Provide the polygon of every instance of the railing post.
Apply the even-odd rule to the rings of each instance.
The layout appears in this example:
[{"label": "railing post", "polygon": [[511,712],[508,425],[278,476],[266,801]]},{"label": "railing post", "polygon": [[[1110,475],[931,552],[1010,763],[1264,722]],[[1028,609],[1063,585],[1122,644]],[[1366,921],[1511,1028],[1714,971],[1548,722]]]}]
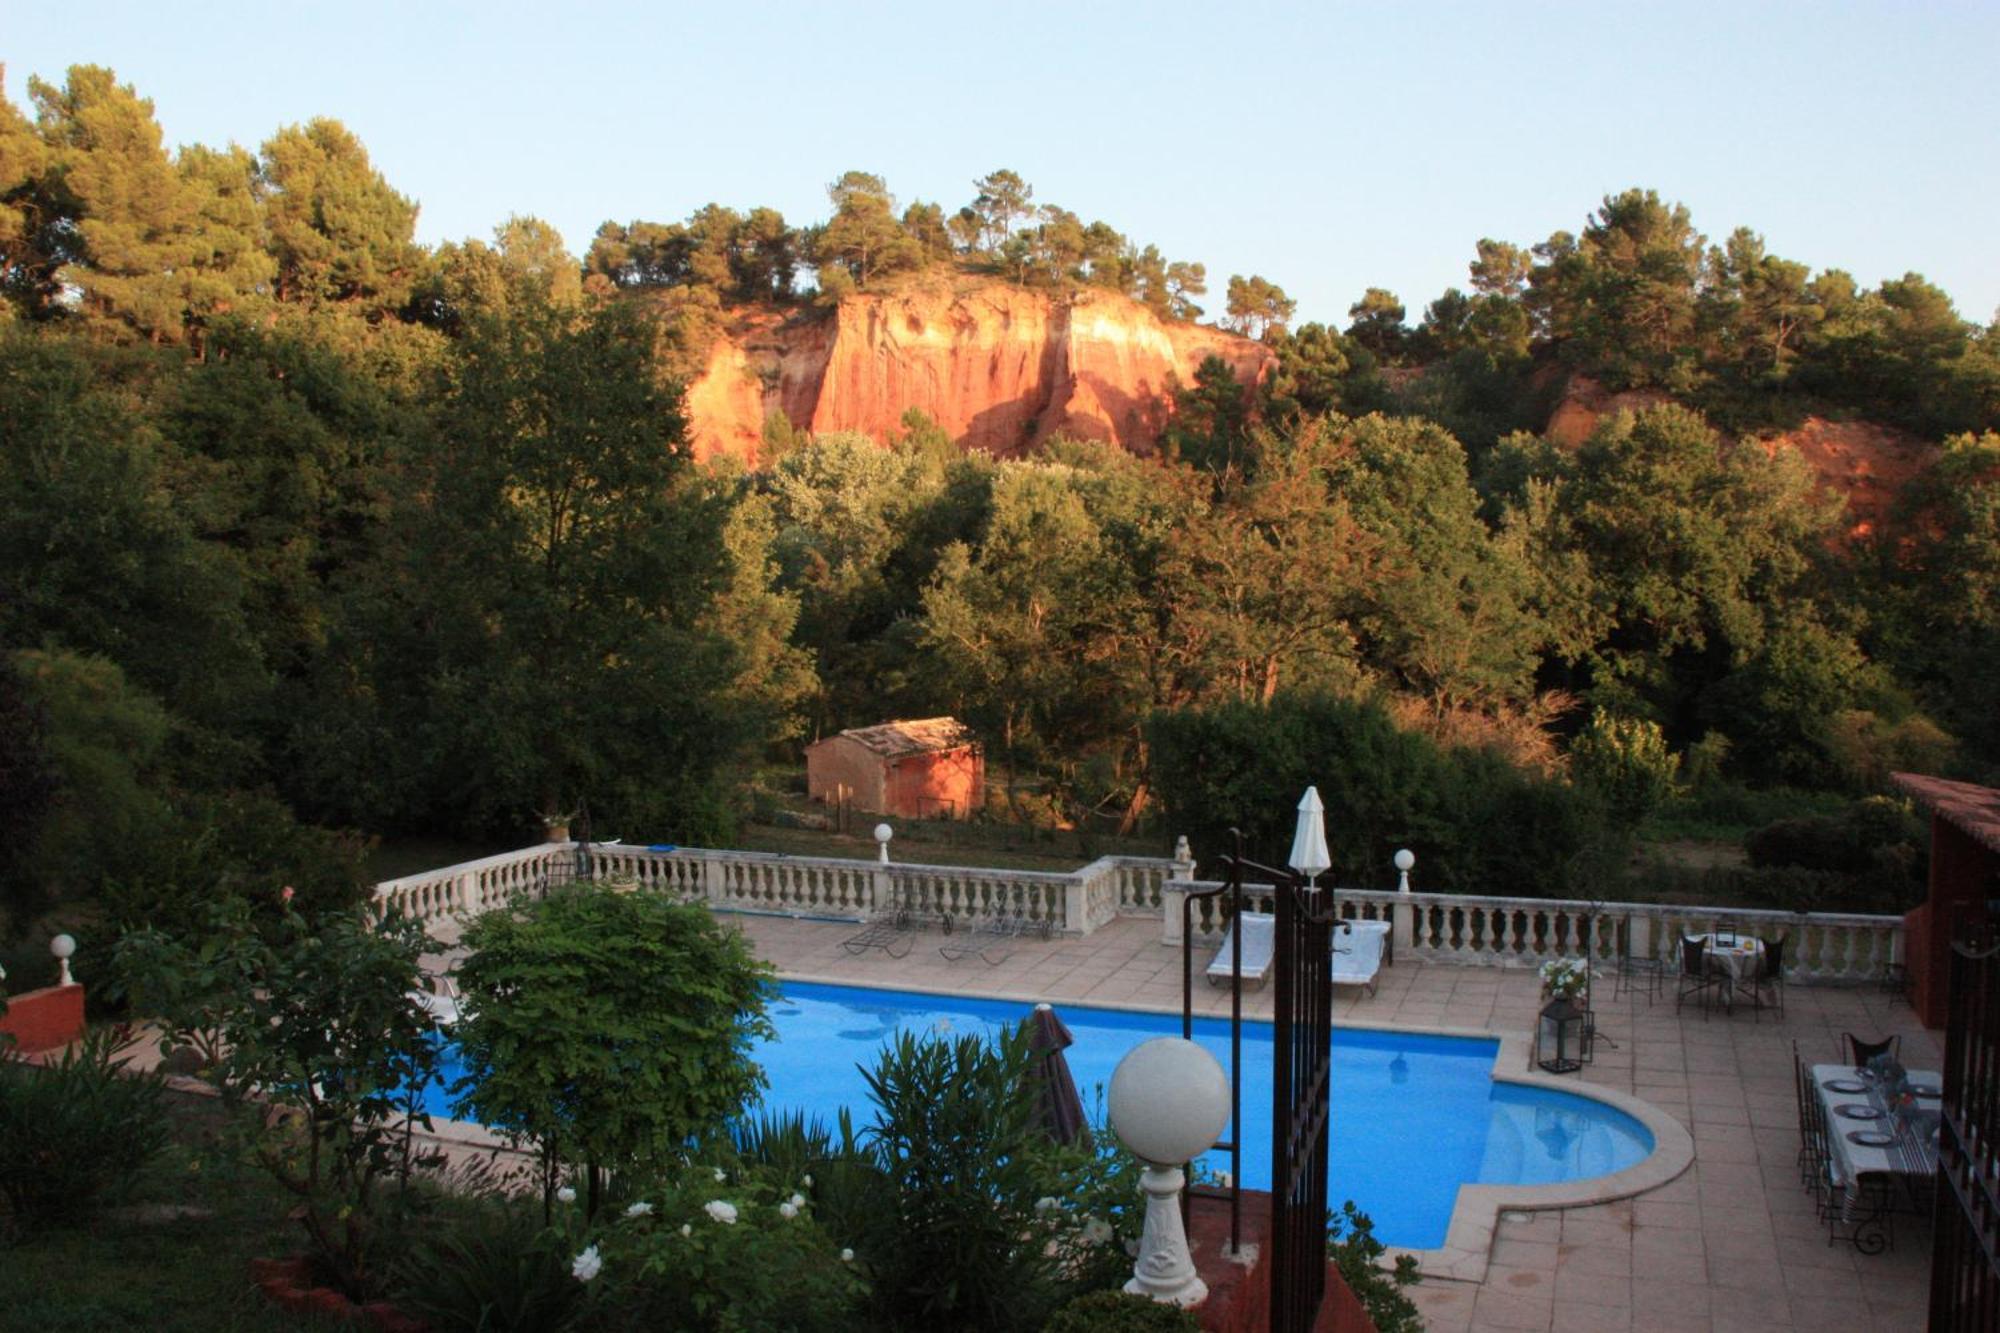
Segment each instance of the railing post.
[{"label": "railing post", "polygon": [[1088,908],[1088,880],[1082,871],[1069,876],[1063,887],[1064,917],[1062,928],[1067,932],[1073,932],[1081,936],[1087,936],[1092,930]]},{"label": "railing post", "polygon": [[1163,921],[1162,943],[1179,949],[1183,940],[1183,902],[1191,886],[1190,882],[1179,877],[1177,869],[1176,878],[1163,884],[1161,893]]},{"label": "railing post", "polygon": [[1629,917],[1628,948],[1633,957],[1639,959],[1654,959],[1653,918],[1645,914],[1634,914]]},{"label": "railing post", "polygon": [[700,862],[700,877],[703,898],[712,906],[723,901],[726,895],[725,868],[717,858],[705,855]]}]

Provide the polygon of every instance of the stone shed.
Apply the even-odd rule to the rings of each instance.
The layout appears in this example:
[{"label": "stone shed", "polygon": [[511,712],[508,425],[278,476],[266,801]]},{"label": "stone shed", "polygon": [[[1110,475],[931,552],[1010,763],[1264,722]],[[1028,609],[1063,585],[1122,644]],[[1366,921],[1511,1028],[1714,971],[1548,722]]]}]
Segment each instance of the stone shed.
[{"label": "stone shed", "polygon": [[968,728],[952,717],[887,722],[871,727],[846,730],[806,747],[808,790],[812,799],[829,804],[845,803],[852,809],[907,818],[967,818],[982,806],[984,799],[983,753]]}]

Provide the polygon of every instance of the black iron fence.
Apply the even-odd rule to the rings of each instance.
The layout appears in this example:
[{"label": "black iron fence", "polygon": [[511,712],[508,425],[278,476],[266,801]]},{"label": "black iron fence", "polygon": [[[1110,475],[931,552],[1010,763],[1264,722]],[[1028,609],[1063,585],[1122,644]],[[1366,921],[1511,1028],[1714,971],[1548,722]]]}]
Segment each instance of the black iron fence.
[{"label": "black iron fence", "polygon": [[1988,934],[1977,940],[1953,943],[1945,1043],[1944,1096],[1935,1209],[1929,1328],[1952,1332],[2000,1329],[2000,961],[2000,942]]}]

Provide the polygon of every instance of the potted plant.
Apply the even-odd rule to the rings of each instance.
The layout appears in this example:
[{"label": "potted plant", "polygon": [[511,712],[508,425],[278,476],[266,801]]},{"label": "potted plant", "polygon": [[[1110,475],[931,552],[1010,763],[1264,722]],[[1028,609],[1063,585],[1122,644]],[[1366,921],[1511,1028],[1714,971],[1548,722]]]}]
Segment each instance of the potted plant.
[{"label": "potted plant", "polygon": [[1562,958],[1551,960],[1543,964],[1539,971],[1544,998],[1577,1000],[1585,993],[1588,981],[1588,968],[1583,960]]}]

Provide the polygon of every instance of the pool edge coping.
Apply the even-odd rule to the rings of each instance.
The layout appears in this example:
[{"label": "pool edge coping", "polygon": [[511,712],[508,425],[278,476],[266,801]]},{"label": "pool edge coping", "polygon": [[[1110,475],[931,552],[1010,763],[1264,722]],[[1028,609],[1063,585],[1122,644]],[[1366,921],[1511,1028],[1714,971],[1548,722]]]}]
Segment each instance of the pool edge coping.
[{"label": "pool edge coping", "polygon": [[[1604,1204],[1657,1189],[1679,1177],[1694,1163],[1694,1146],[1690,1131],[1667,1112],[1632,1094],[1580,1081],[1573,1083],[1533,1070],[1531,1037],[1517,1029],[1482,1031],[1459,1027],[1335,1021],[1334,1027],[1497,1041],[1490,1077],[1496,1081],[1571,1094],[1600,1101],[1638,1121],[1653,1137],[1655,1148],[1644,1160],[1620,1171],[1578,1180],[1535,1186],[1461,1183],[1443,1247],[1428,1250],[1389,1245],[1383,1262],[1406,1255],[1417,1259],[1424,1278],[1484,1283],[1502,1211],[1537,1211]],[[855,989],[890,989],[955,999],[992,1000],[1033,1005],[1049,1001],[1017,992],[942,991],[911,985],[869,987],[848,978],[780,971],[778,980]],[[1063,1007],[1181,1017],[1181,1009],[1137,1002],[1116,1005],[1066,997]],[[1199,1013],[1194,1017],[1227,1020],[1227,1016]]]}]

